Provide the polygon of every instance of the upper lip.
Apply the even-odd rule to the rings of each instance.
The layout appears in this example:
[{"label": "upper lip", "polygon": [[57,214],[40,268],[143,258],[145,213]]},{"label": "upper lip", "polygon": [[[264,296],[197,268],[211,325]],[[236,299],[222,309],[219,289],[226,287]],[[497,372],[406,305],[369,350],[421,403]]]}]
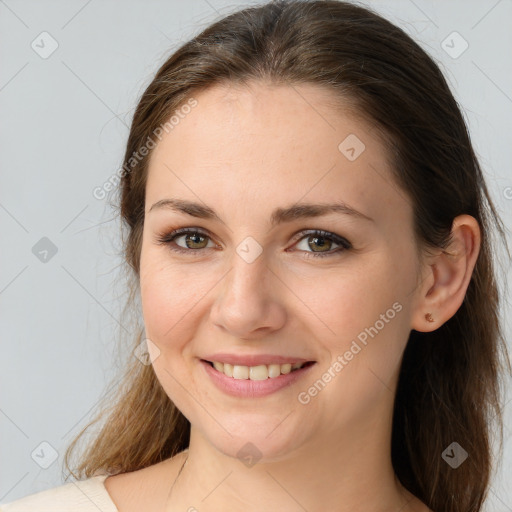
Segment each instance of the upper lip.
[{"label": "upper lip", "polygon": [[305,363],[313,360],[307,359],[297,357],[266,354],[241,355],[225,353],[218,353],[206,356],[202,359],[212,362],[229,363],[227,364],[242,366],[252,366],[276,364],[286,364]]}]

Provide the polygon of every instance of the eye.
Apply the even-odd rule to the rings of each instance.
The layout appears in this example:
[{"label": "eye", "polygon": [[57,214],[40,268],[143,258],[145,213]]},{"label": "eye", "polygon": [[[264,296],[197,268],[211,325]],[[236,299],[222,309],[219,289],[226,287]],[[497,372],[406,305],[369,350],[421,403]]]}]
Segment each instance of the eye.
[{"label": "eye", "polygon": [[[196,252],[201,249],[210,248],[215,245],[212,241],[212,246],[208,247],[206,242],[210,238],[208,234],[196,228],[192,229],[188,228],[180,228],[163,235],[157,237],[156,241],[158,244],[167,245],[172,250],[177,252],[186,253]],[[182,239],[180,244],[175,241]]]},{"label": "eye", "polygon": [[[337,234],[321,230],[301,231],[295,238],[300,237],[299,242],[295,244],[303,252],[305,258],[314,258],[330,256],[352,248],[350,242]],[[210,249],[217,246],[211,240],[210,235],[198,228],[180,228],[156,237],[156,243],[162,245],[167,245],[172,251],[197,255],[203,249]],[[319,247],[319,251],[313,250],[309,251],[308,249],[314,249]],[[338,247],[332,248],[333,244]]]},{"label": "eye", "polygon": [[[300,249],[306,251],[303,257],[310,258],[332,256],[337,253],[339,253],[352,248],[352,244],[344,238],[334,233],[321,230],[312,230],[307,233],[303,232],[300,233],[302,236],[296,246]],[[320,250],[307,251],[308,247],[309,249],[320,248]],[[339,246],[333,249],[332,248],[333,244]]]}]

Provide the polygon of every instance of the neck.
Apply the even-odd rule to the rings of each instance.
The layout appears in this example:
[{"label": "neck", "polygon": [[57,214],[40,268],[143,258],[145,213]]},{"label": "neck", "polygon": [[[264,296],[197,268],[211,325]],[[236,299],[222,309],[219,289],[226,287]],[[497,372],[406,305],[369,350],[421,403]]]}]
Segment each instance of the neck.
[{"label": "neck", "polygon": [[327,432],[304,444],[282,459],[251,461],[249,457],[245,463],[237,458],[226,455],[213,446],[198,430],[192,427],[187,462],[175,483],[167,510],[182,510],[203,512],[226,509],[228,503],[230,510],[249,512],[265,510],[322,512],[326,510],[345,512],[356,510],[378,510],[382,512],[406,512],[417,510],[418,501],[400,485],[394,473],[391,462],[390,445],[391,420],[386,418],[387,427],[368,422],[365,428],[347,428],[345,434],[340,436],[339,432]]}]

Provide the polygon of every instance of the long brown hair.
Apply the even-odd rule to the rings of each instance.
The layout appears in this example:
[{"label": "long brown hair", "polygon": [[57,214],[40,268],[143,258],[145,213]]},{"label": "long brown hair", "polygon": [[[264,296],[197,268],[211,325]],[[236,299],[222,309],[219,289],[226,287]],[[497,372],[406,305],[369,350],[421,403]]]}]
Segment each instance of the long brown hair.
[{"label": "long brown hair", "polygon": [[[124,225],[124,257],[132,282],[129,303],[137,298],[142,231],[144,226],[145,188],[150,151],[142,157],[140,151],[176,111],[200,91],[222,82],[242,83],[259,79],[290,85],[306,82],[330,89],[339,98],[349,102],[384,134],[397,184],[412,201],[415,231],[419,249],[447,248],[453,219],[463,213],[476,218],[481,228],[481,248],[463,304],[451,319],[432,333],[411,332],[404,354],[395,400],[391,449],[394,471],[403,485],[436,512],[479,512],[487,494],[493,467],[493,421],[497,427],[501,451],[503,435],[500,374],[511,369],[499,319],[500,294],[491,249],[501,238],[508,253],[503,225],[490,198],[463,116],[438,66],[404,31],[368,9],[341,1],[278,1],[243,9],[219,20],[177,50],[165,62],[143,94],[135,112],[127,144],[119,193],[120,214]],[[134,471],[166,459],[188,447],[190,424],[166,395],[151,368],[132,356],[122,376],[122,384],[113,386],[114,398],[106,395],[97,417],[82,430],[65,452],[66,468],[78,479],[102,472],[113,474]],[[101,419],[106,419],[73,472],[69,464],[70,455],[88,428]],[[455,470],[440,455],[453,442],[459,443],[470,456]],[[137,330],[131,351],[142,341],[143,330]]]}]

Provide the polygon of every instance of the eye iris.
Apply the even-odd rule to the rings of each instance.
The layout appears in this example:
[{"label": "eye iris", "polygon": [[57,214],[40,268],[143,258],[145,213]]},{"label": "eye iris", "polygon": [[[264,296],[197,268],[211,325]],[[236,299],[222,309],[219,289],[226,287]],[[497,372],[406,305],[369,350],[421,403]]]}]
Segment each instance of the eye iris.
[{"label": "eye iris", "polygon": [[199,247],[191,246],[189,243],[190,240],[192,240],[192,244],[200,244],[201,242],[196,240],[201,239],[203,240],[203,243],[206,239],[206,237],[198,233],[193,233],[193,234],[185,236],[186,242],[186,244],[188,248],[202,248],[204,247]]},{"label": "eye iris", "polygon": [[[313,244],[315,244],[321,247],[325,248],[320,251],[313,251],[316,252],[324,252],[329,250],[329,247],[328,247],[331,242],[329,241],[326,242],[326,238],[318,236],[313,236],[309,239],[313,239],[313,243],[309,242],[308,243],[309,247],[313,249]],[[323,241],[320,243],[317,241],[319,240]]]}]

